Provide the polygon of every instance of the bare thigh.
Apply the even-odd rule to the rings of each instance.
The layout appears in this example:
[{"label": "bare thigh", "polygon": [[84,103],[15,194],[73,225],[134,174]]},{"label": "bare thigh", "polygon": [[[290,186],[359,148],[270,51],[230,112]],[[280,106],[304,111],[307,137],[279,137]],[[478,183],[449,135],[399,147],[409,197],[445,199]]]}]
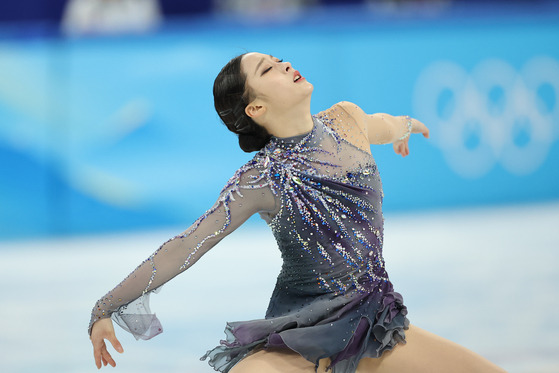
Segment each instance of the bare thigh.
[{"label": "bare thigh", "polygon": [[[479,355],[455,343],[411,325],[406,332],[406,345],[399,344],[391,351],[385,352],[381,358],[364,358],[360,361],[356,373],[446,373],[505,373],[505,371]],[[297,353],[290,350],[260,350],[246,357],[231,369],[230,373],[283,373],[287,372],[294,373],[315,373],[315,366]],[[317,373],[324,373],[326,368],[329,364],[329,359],[322,359]]]},{"label": "bare thigh", "polygon": [[387,351],[379,359],[367,358],[361,359],[356,373],[391,373],[395,372],[404,373],[469,373],[473,372],[480,373],[504,373],[505,371],[481,356],[462,346],[412,325],[406,332],[406,345],[399,344],[391,351]]},{"label": "bare thigh", "polygon": [[[275,350],[260,350],[247,356],[233,367],[229,373],[284,373],[288,372],[293,373],[315,373],[315,365],[307,360],[297,353],[290,350],[279,349]],[[330,359],[324,359],[320,361],[318,373],[324,373]]]}]

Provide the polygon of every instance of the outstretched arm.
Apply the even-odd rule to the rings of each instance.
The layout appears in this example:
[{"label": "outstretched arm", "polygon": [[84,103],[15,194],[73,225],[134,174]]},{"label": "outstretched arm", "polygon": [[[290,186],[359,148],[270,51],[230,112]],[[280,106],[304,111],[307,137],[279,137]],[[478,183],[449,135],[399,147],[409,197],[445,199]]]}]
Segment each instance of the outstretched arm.
[{"label": "outstretched arm", "polygon": [[256,212],[272,211],[275,207],[276,199],[270,188],[262,178],[257,179],[261,172],[255,167],[236,174],[229,182],[212,208],[199,218],[189,229],[165,243],[141,264],[126,278],[97,302],[92,312],[89,331],[94,350],[95,363],[99,369],[101,364],[115,366],[115,362],[107,350],[105,339],[109,341],[118,352],[122,352],[122,348],[115,336],[111,318],[119,325],[139,339],[149,339],[162,332],[161,324],[149,308],[149,295],[165,283],[190,267],[204,254]]},{"label": "outstretched arm", "polygon": [[340,102],[339,105],[355,119],[357,124],[368,140],[369,144],[387,144],[392,143],[396,153],[406,157],[409,153],[408,142],[410,134],[416,133],[420,133],[427,138],[429,137],[429,130],[424,124],[416,119],[405,116],[393,116],[385,113],[367,114],[358,106],[349,102]]}]

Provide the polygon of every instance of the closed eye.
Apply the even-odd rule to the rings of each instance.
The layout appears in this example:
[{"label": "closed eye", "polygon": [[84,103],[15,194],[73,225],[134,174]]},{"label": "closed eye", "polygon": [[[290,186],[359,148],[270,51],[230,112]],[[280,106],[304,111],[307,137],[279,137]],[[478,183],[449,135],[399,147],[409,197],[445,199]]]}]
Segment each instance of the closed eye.
[{"label": "closed eye", "polygon": [[[267,68],[261,73],[261,77],[262,76],[271,70],[273,66],[271,66]],[[283,59],[278,59],[274,62],[278,63],[282,63],[283,61]]]}]

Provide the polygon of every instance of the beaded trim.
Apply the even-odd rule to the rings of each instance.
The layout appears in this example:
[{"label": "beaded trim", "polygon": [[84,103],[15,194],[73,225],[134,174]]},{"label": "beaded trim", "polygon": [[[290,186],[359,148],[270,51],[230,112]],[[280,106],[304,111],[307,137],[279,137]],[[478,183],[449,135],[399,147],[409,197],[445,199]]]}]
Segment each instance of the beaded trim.
[{"label": "beaded trim", "polygon": [[412,120],[410,116],[405,116],[406,124],[407,126],[406,133],[397,140],[398,141],[404,140],[405,139],[411,134],[412,128]]}]

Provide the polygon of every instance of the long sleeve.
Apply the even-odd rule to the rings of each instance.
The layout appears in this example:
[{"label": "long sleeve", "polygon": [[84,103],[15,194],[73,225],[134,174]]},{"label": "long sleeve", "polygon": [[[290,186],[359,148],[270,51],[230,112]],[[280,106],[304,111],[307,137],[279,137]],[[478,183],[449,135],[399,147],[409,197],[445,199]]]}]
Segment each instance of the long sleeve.
[{"label": "long sleeve", "polygon": [[149,308],[149,294],[158,290],[162,285],[187,269],[222,239],[237,228],[255,213],[273,212],[276,206],[277,199],[258,162],[253,160],[238,170],[223,189],[216,203],[184,232],[169,240],[162,245],[119,284],[98,301],[92,311],[89,327],[90,335],[93,324],[100,319],[111,317],[119,325],[139,339],[149,339],[162,332],[161,324]]},{"label": "long sleeve", "polygon": [[350,102],[339,102],[318,115],[329,119],[325,122],[345,139],[362,149],[368,149],[371,144],[387,144],[392,143],[404,137],[410,133],[411,126],[415,119],[405,116],[394,116],[383,113],[367,114],[358,106]]},{"label": "long sleeve", "polygon": [[383,113],[374,113],[366,116],[367,129],[369,140],[371,144],[387,144],[392,143],[404,138],[411,133],[411,127],[413,119],[408,116],[394,116]]}]

